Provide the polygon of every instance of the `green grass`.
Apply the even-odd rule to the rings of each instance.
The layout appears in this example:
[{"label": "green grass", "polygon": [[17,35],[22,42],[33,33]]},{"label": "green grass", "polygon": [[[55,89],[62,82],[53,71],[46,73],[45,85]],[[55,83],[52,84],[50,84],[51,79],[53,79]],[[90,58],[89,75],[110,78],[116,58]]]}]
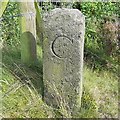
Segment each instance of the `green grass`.
[{"label": "green grass", "polygon": [[[39,58],[36,64],[31,66],[28,66],[21,63],[20,56],[20,50],[15,48],[11,48],[7,46],[7,47],[3,48],[2,52],[3,54],[3,58],[2,56],[3,61],[2,66],[3,64],[2,71],[2,81],[1,79],[2,87],[2,106],[3,106],[2,110],[3,112],[2,117],[11,118],[42,118],[55,117],[59,118],[63,116],[60,110],[54,109],[46,105],[42,99],[43,90],[44,88],[42,78],[42,51],[40,47],[39,46],[37,47],[38,53],[38,58]],[[117,106],[118,100],[117,98],[118,94],[118,78],[113,74],[107,71],[100,71],[102,72],[97,71],[97,70],[93,72],[89,67],[84,66],[84,80],[83,84],[84,86],[83,90],[82,103],[81,110],[77,117],[84,118],[93,118],[110,117],[112,118],[117,117],[118,113],[118,104]]]},{"label": "green grass", "polygon": [[100,119],[101,117],[116,118],[118,117],[118,77],[114,75],[114,74],[107,71],[102,71],[100,72],[96,71],[92,72],[91,70],[86,67],[85,66],[84,73],[84,83],[85,87],[89,92],[92,96],[96,102],[97,106],[97,111],[99,114]]},{"label": "green grass", "polygon": [[17,118],[30,117],[42,118],[44,117],[53,116],[53,109],[47,106],[42,100],[42,93],[43,89],[42,82],[41,65],[41,61],[37,61],[39,62],[34,65],[36,66],[26,66],[20,63],[20,53],[16,51],[12,50],[9,50],[9,52],[3,51],[3,56],[2,79],[2,93],[3,91],[2,98],[3,103],[2,101],[3,109],[2,107],[3,115],[3,116],[9,118],[13,117]]}]

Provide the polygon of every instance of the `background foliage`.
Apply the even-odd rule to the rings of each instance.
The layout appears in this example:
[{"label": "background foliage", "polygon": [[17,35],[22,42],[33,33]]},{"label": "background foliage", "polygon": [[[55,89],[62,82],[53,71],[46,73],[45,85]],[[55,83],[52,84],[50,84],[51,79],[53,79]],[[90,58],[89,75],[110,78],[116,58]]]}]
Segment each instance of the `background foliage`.
[{"label": "background foliage", "polygon": [[[109,2],[92,2],[94,3],[89,2],[85,3],[84,2],[82,3],[76,3],[72,6],[75,8],[77,8],[83,12],[83,13],[86,17],[86,26],[85,45],[85,58],[91,67],[96,68],[100,68],[100,70],[102,66],[103,69],[106,68],[114,70],[114,72],[116,71],[118,62],[118,51],[119,49],[117,35],[118,37],[118,27],[120,14],[120,10],[119,9],[120,3],[114,2],[113,3]],[[108,57],[108,54],[106,50],[106,48],[110,49],[111,46],[112,51],[109,50],[108,52],[111,52]],[[110,23],[108,26],[104,26],[109,22]],[[112,37],[113,36],[115,37]],[[108,43],[110,44],[107,44]]]}]

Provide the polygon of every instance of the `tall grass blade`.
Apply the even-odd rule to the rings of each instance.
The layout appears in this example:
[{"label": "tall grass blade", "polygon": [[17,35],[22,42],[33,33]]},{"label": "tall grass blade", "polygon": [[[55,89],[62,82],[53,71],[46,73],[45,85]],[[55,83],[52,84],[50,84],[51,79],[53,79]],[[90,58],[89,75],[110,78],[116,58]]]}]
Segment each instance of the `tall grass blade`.
[{"label": "tall grass blade", "polygon": [[10,0],[2,0],[2,2],[0,4],[1,8],[0,6],[0,16],[1,18],[6,8],[9,1]]}]

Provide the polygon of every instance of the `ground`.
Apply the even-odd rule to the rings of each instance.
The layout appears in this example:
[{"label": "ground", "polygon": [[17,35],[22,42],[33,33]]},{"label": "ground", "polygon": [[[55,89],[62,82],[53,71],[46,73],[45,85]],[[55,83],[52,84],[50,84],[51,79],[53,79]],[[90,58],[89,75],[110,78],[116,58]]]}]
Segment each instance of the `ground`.
[{"label": "ground", "polygon": [[[37,49],[38,53],[38,62],[34,65],[29,66],[27,65],[22,64],[20,58],[20,53],[19,48],[17,51],[16,48],[4,47],[2,51],[2,81],[1,79],[2,87],[2,112],[3,112],[1,116],[7,118],[48,118],[55,117],[59,118],[62,117],[62,113],[60,110],[54,109],[49,106],[48,107],[42,99],[43,88],[42,73],[42,55],[42,51],[39,45]],[[80,112],[78,116],[76,117],[85,118],[117,118],[118,116],[118,77],[114,73],[107,71],[102,71],[94,70],[90,69],[84,62],[83,81],[83,89],[82,104]],[[66,116],[63,117],[67,117],[67,114]]]}]

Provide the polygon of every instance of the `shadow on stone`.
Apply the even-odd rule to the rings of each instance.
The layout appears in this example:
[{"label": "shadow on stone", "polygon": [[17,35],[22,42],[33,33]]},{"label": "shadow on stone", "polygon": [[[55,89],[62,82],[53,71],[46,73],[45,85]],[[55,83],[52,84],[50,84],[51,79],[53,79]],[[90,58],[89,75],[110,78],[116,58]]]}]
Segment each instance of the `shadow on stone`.
[{"label": "shadow on stone", "polygon": [[27,31],[27,32],[22,33],[21,38],[21,59],[23,63],[30,64],[36,62],[37,57],[36,46],[36,38],[35,37],[31,32]]}]

